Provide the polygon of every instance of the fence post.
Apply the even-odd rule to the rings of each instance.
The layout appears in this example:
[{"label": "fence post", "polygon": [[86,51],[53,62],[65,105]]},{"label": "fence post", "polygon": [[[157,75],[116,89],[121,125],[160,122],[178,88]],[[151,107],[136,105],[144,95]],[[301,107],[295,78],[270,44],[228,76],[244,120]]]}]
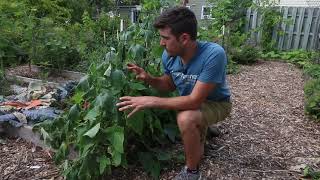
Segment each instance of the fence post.
[{"label": "fence post", "polygon": [[316,18],[314,28],[312,31],[313,33],[313,40],[311,45],[311,49],[319,49],[320,51],[319,43],[320,39],[319,34],[320,36],[320,16],[319,18],[320,14],[320,8],[316,8],[315,10],[317,11],[316,16]]},{"label": "fence post", "polygon": [[297,31],[294,45],[294,49],[299,49],[300,40],[301,38],[301,34],[303,23],[305,11],[305,8],[298,8],[300,9],[299,18],[297,22],[298,23],[297,27]]},{"label": "fence post", "polygon": [[310,34],[311,24],[312,24],[313,16],[314,8],[307,8],[308,12],[308,16],[306,26],[304,29],[304,36],[303,41],[302,48],[306,50],[308,47],[309,38]]},{"label": "fence post", "polygon": [[[283,22],[281,24],[281,29],[283,32],[284,33],[280,36],[279,40],[278,47],[279,50],[283,50],[284,39],[286,35],[286,24],[287,23]],[[286,20],[288,16],[288,7],[283,7],[284,10],[283,15],[283,20]]]},{"label": "fence post", "polygon": [[288,34],[288,40],[286,49],[290,49],[292,48],[292,44],[294,29],[297,17],[297,13],[298,9],[295,7],[293,7],[291,19],[292,19],[292,24],[290,26]]}]

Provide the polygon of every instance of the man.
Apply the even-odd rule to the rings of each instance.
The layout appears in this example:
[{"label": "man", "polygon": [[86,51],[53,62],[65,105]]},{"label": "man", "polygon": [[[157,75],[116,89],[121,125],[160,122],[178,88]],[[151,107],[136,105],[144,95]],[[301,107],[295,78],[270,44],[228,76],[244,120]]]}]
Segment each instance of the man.
[{"label": "man", "polygon": [[133,64],[128,64],[128,69],[135,73],[139,79],[159,90],[163,90],[172,91],[178,89],[180,97],[163,98],[150,96],[134,97],[127,96],[119,98],[121,102],[117,104],[120,111],[128,110],[132,110],[128,115],[129,118],[133,113],[146,108],[157,108],[177,110],[177,123],[181,133],[186,157],[186,165],[182,170],[175,178],[177,180],[190,180],[201,179],[199,168],[199,164],[204,151],[204,145],[207,127],[211,124],[215,123],[224,119],[229,115],[231,110],[230,93],[226,80],[226,68],[227,62],[226,55],[222,47],[214,43],[200,42],[196,41],[197,31],[197,21],[194,13],[187,8],[183,7],[176,7],[166,11],[159,16],[154,23],[154,27],[158,29],[161,37],[160,44],[166,49],[163,53],[162,58],[164,69],[164,74],[160,77],[153,77],[141,68]]}]

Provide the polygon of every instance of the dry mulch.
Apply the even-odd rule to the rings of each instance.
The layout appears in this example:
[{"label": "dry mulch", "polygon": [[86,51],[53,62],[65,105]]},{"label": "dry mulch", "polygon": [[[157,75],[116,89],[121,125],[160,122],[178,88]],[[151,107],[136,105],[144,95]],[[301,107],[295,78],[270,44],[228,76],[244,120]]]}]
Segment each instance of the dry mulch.
[{"label": "dry mulch", "polygon": [[[222,136],[207,141],[205,156],[202,163],[201,169],[203,174],[209,179],[229,180],[256,179],[299,179],[302,175],[301,169],[307,164],[311,165],[316,168],[320,168],[320,125],[308,119],[304,114],[304,94],[303,90],[304,80],[302,72],[292,65],[279,62],[262,61],[252,66],[242,66],[239,74],[228,76],[232,92],[233,111],[230,117],[219,125],[222,132]],[[20,141],[10,140],[5,140],[8,142],[0,146],[0,173],[3,177],[3,172],[11,173],[5,177],[12,179],[22,177],[25,179],[31,178],[30,174],[37,175],[41,172],[49,174],[52,172],[56,172],[56,168],[52,165],[52,161],[43,150],[32,152],[32,145]],[[108,179],[151,179],[140,169],[130,167],[128,171],[120,170],[114,171],[114,175]],[[183,164],[173,164],[173,167],[163,171],[160,178],[164,180],[171,179],[180,169]],[[29,168],[37,164],[42,168],[35,170]],[[35,161],[39,158],[44,161]],[[176,146],[181,149],[181,145]],[[23,160],[27,157],[27,161]]]},{"label": "dry mulch", "polygon": [[0,180],[24,180],[47,179],[54,179],[58,180],[62,178],[59,171],[55,166],[52,160],[51,154],[38,147],[36,147],[32,144],[25,141],[21,139],[1,139],[0,146]]},{"label": "dry mulch", "polygon": [[20,76],[35,79],[40,79],[45,80],[50,82],[63,83],[72,80],[76,80],[78,79],[68,77],[68,76],[56,69],[46,69],[42,67],[32,65],[31,68],[31,72],[28,65],[20,65],[22,66],[11,67],[13,68],[8,68],[6,71],[7,75]]}]

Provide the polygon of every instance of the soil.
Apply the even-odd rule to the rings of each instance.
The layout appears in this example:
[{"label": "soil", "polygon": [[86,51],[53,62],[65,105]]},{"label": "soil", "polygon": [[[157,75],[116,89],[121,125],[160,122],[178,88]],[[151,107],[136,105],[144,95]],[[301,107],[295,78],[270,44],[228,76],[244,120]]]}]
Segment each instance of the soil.
[{"label": "soil", "polygon": [[[259,179],[300,179],[302,175],[302,168],[309,164],[318,170],[320,166],[320,124],[310,120],[304,114],[304,80],[302,72],[293,65],[279,62],[262,61],[252,66],[242,66],[239,74],[228,76],[232,94],[233,110],[230,117],[218,125],[223,134],[207,141],[205,153],[200,169],[203,175],[208,179],[228,180]],[[49,174],[58,170],[52,164],[51,158],[42,150],[32,153],[32,145],[20,140],[6,140],[6,144],[0,145],[0,175],[10,179],[19,179],[20,177],[38,179],[40,172]],[[126,170],[120,169],[113,170],[113,175],[106,179],[138,180],[151,179],[141,168],[130,167]],[[171,167],[162,171],[160,179],[165,180],[172,179],[182,168],[184,164],[172,164]],[[173,149],[182,151],[181,142]],[[35,170],[29,168],[37,164],[42,168]],[[22,161],[27,157],[28,161]],[[36,161],[39,157],[42,161]],[[55,174],[49,177],[59,176]],[[7,175],[3,176],[3,171]],[[35,156],[38,158],[30,158]]]}]

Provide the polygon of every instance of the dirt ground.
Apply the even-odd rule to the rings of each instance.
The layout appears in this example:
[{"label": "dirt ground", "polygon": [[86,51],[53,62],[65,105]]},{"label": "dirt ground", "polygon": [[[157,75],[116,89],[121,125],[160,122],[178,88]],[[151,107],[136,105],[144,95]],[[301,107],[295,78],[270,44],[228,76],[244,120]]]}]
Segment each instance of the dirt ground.
[{"label": "dirt ground", "polygon": [[[302,72],[292,65],[278,62],[262,61],[252,66],[242,66],[239,74],[228,76],[232,92],[233,110],[231,116],[219,125],[222,132],[221,136],[207,141],[205,155],[201,167],[202,174],[209,180],[213,179],[222,180],[281,179],[285,180],[300,179],[302,175],[301,169],[306,165],[310,165],[320,170],[320,125],[308,119],[304,114],[304,94],[303,90],[304,80]],[[58,173],[48,153],[40,149],[34,149],[31,145],[20,140],[12,140],[4,139],[4,143],[0,143],[0,179],[43,179],[56,179]],[[127,171],[116,170],[109,179],[139,180],[144,179],[151,179],[140,169],[129,168]],[[179,164],[172,164],[173,168],[166,169],[161,174],[161,180],[169,180],[176,175],[183,165]],[[44,173],[45,178],[41,177],[40,173]],[[176,148],[182,148],[180,143]]]}]

